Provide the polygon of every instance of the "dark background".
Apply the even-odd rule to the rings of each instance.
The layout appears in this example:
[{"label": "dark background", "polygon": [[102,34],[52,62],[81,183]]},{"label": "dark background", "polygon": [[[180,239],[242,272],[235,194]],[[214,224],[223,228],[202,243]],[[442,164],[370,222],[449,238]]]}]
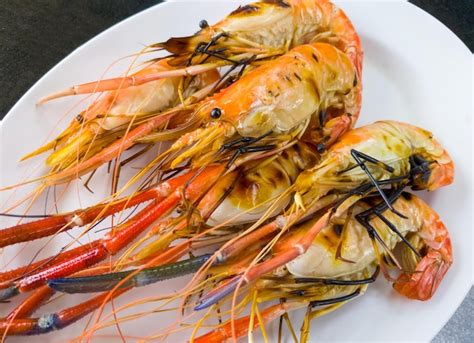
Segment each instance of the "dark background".
[{"label": "dark background", "polygon": [[[0,120],[4,116],[19,98],[45,73],[76,48],[110,26],[135,13],[161,2],[160,0],[0,0]],[[413,0],[412,2],[437,18],[452,30],[473,52],[474,46],[474,0]],[[450,341],[465,342],[472,341],[472,322],[474,298],[474,293],[473,289],[450,321],[434,340],[435,343]]]},{"label": "dark background", "polygon": [[[135,13],[161,2],[161,0],[0,0],[0,92],[0,120],[15,103],[39,78],[76,48],[110,26]],[[458,35],[472,51],[474,46],[474,0],[415,0],[410,1],[436,17]]]}]

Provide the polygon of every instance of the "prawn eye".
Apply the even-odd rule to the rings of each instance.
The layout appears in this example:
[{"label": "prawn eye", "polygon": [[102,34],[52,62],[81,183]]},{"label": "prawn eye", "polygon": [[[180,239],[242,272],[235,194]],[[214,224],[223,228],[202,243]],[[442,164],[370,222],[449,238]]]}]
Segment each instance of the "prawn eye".
[{"label": "prawn eye", "polygon": [[222,114],[221,109],[218,108],[214,108],[212,109],[210,114],[211,118],[216,119],[220,118],[221,114]]},{"label": "prawn eye", "polygon": [[199,23],[199,27],[202,29],[207,28],[209,25],[207,21],[203,19],[203,21],[202,19]]},{"label": "prawn eye", "polygon": [[316,148],[317,152],[321,154],[326,150],[326,146],[322,143],[318,143],[320,144],[317,144]]}]

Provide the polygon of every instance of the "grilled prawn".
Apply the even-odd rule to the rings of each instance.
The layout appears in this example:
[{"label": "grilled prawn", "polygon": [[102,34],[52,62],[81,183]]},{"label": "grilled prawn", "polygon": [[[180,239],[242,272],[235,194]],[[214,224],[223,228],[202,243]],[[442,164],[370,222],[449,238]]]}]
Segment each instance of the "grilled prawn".
[{"label": "grilled prawn", "polygon": [[348,55],[355,67],[360,78],[362,69],[363,55],[360,39],[351,22],[344,12],[328,0],[265,0],[241,6],[222,20],[211,26],[205,21],[200,22],[201,30],[192,36],[171,38],[165,42],[152,45],[152,49],[163,49],[171,53],[170,65],[184,68],[171,71],[151,71],[138,76],[111,79],[75,86],[42,99],[41,102],[64,96],[105,91],[134,86],[158,79],[176,76],[194,75],[220,67],[230,65],[233,69],[279,56],[300,45],[318,42],[330,43]]},{"label": "grilled prawn", "polygon": [[[67,129],[52,141],[41,147],[23,158],[27,159],[49,150],[55,149],[46,160],[46,164],[55,172],[74,167],[81,160],[87,159],[101,151],[105,147],[112,145],[116,140],[126,135],[128,131],[146,121],[154,120],[161,121],[161,125],[165,126],[167,120],[155,118],[161,114],[179,105],[180,100],[179,93],[182,86],[182,97],[188,104],[201,99],[208,95],[215,83],[219,78],[219,73],[214,69],[193,78],[185,77],[176,77],[158,80],[134,87],[106,92],[97,100],[86,109],[76,116]],[[168,64],[169,60],[166,59],[151,63],[131,76],[139,77],[148,73],[162,71],[170,71],[175,69]],[[147,135],[146,129],[142,134]]]}]

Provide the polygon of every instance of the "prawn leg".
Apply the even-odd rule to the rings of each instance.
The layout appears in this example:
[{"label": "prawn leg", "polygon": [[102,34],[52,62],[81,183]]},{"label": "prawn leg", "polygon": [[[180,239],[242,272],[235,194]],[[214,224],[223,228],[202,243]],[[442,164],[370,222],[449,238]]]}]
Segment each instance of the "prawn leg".
[{"label": "prawn leg", "polygon": [[[115,255],[126,246],[138,235],[147,229],[150,224],[174,210],[183,197],[183,189],[176,189],[162,201],[155,201],[147,205],[143,210],[111,232],[104,238],[79,247],[65,253],[68,257],[64,259],[60,253],[58,256],[59,262],[54,261],[49,265],[17,281],[9,287],[1,291],[0,299],[4,300],[16,295],[36,288],[46,283],[48,280],[69,275],[99,262],[111,255]],[[200,197],[203,191],[208,188],[208,184],[214,180],[218,179],[221,174],[223,167],[209,167],[209,168],[200,172],[191,182],[187,184],[184,193],[186,199],[194,200]]]},{"label": "prawn leg", "polygon": [[177,262],[140,270],[131,270],[120,272],[105,274],[97,276],[56,279],[47,282],[52,289],[65,293],[86,293],[107,291],[113,289],[118,283],[127,278],[125,282],[120,285],[120,288],[139,287],[165,280],[189,274],[198,271],[201,266],[213,255],[211,254],[207,254]]},{"label": "prawn leg", "polygon": [[[194,342],[202,343],[207,342],[222,342],[233,337],[238,338],[242,337],[248,333],[250,320],[250,316],[245,316],[234,321],[234,332],[230,321],[217,329],[195,339]],[[262,311],[260,316],[257,317],[253,325],[253,329],[256,329],[260,326],[264,326],[288,312],[307,306],[304,302],[284,302],[279,304],[271,306]],[[308,306],[311,308],[325,306],[343,303],[353,299],[360,295],[360,288],[355,291],[347,295],[328,299],[311,301]],[[258,322],[261,319],[263,323]]]},{"label": "prawn leg", "polygon": [[[31,295],[6,318],[0,320],[0,334],[17,335],[23,335],[42,334],[61,329],[74,323],[93,311],[97,309],[105,303],[109,302],[131,289],[131,287],[123,287],[116,290],[112,293],[106,292],[75,306],[68,308],[56,313],[44,315],[37,318],[26,318],[36,310],[39,306],[53,295],[55,290],[45,285],[41,287]],[[97,269],[81,271],[77,274],[81,275],[94,275],[101,272],[103,269]],[[176,261],[182,255],[176,255],[170,258],[170,262]],[[111,268],[108,264],[103,267]]]},{"label": "prawn leg", "polygon": [[74,227],[87,225],[94,221],[102,219],[118,212],[150,200],[161,201],[173,190],[187,182],[191,177],[193,173],[188,173],[163,182],[155,187],[139,192],[131,197],[128,197],[109,203],[100,204],[89,208],[59,215],[50,216],[43,219],[23,224],[0,230],[0,247],[16,244],[22,242],[29,241],[41,238],[74,228]]},{"label": "prawn leg", "polygon": [[[289,303],[287,302],[271,306],[261,311],[261,316],[255,318],[252,329],[256,329],[261,325],[265,325],[273,321],[286,313],[305,306],[304,304],[296,303]],[[207,342],[212,343],[222,342],[233,338],[232,324],[229,322],[216,329],[193,340],[194,343],[203,343]],[[239,338],[248,334],[251,315],[234,320],[234,337]],[[262,323],[259,322],[261,317]]]},{"label": "prawn leg", "polygon": [[240,284],[245,285],[254,281],[259,277],[284,265],[299,256],[305,253],[319,232],[325,228],[329,224],[332,213],[328,212],[316,221],[316,222],[300,240],[295,244],[289,247],[283,252],[276,256],[248,269],[244,275],[238,275],[227,281],[216,289],[205,295],[202,299],[201,304],[195,307],[195,310],[200,310],[209,307],[227,295],[234,291]]},{"label": "prawn leg", "polygon": [[112,295],[108,293],[101,294],[76,306],[62,310],[62,311],[55,313],[43,315],[37,318],[25,318],[9,320],[9,319],[0,320],[0,334],[17,335],[33,335],[42,334],[61,329],[75,322],[100,307],[106,299],[112,299],[126,292],[128,288],[116,290]]}]

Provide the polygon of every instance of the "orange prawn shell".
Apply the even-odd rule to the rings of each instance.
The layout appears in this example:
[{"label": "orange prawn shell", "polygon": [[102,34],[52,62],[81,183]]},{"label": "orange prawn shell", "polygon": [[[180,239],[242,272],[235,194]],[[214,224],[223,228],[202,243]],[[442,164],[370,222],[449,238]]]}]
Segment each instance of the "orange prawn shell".
[{"label": "orange prawn shell", "polygon": [[424,201],[417,197],[411,196],[409,200],[405,202],[404,214],[410,211],[417,217],[421,227],[417,235],[422,239],[426,249],[426,253],[416,266],[415,270],[409,272],[405,272],[400,275],[393,285],[394,289],[399,293],[411,299],[420,300],[429,300],[435,293],[448,270],[453,262],[451,240],[447,229],[437,213],[428,205]]},{"label": "orange prawn shell", "polygon": [[354,122],[357,117],[360,109],[360,88],[354,87],[356,76],[354,67],[346,55],[342,53],[331,45],[324,43],[315,43],[296,47],[288,53],[249,72],[238,81],[217,94],[208,99],[200,109],[198,114],[205,120],[212,120],[211,115],[213,109],[220,109],[220,116],[215,120],[231,123],[242,136],[256,136],[269,131],[280,132],[287,132],[312,116],[314,112],[320,110],[327,98],[332,92],[351,93],[343,99],[349,107],[345,110],[354,116]]},{"label": "orange prawn shell", "polygon": [[215,24],[202,29],[192,36],[171,38],[167,42],[158,44],[174,54],[179,54],[185,52],[194,52],[198,45],[210,41],[220,33],[231,33],[228,37],[221,38],[217,45],[236,47],[246,47],[239,39],[243,39],[259,46],[276,49],[290,49],[296,46],[317,41],[328,41],[324,35],[319,35],[329,33],[335,46],[346,53],[350,57],[360,77],[362,71],[363,53],[360,39],[353,25],[345,13],[333,3],[327,0],[264,0],[239,7],[222,20]]},{"label": "orange prawn shell", "polygon": [[[431,191],[453,183],[455,170],[454,163],[449,154],[433,136],[431,132],[409,124],[395,121],[388,121],[380,121],[368,126],[358,128],[349,132],[342,136],[338,142],[332,146],[331,151],[335,154],[340,154],[349,150],[357,147],[372,140],[376,143],[377,141],[386,143],[390,133],[400,138],[393,144],[389,144],[390,150],[395,151],[402,148],[398,145],[404,142],[407,146],[411,147],[411,154],[419,154],[429,160],[436,161],[430,167],[430,175],[427,181],[423,183],[422,188]],[[378,125],[382,130],[375,132],[372,130]],[[378,144],[373,144],[376,148]]]}]

